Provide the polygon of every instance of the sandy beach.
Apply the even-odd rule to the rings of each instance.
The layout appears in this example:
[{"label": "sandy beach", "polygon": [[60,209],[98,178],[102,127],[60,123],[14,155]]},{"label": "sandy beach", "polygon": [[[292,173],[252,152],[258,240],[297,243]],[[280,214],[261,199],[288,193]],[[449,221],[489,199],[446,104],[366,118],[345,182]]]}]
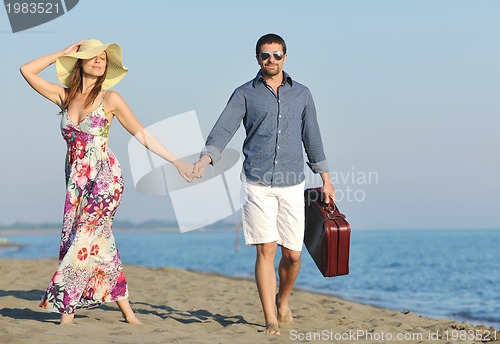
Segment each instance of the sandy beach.
[{"label": "sandy beach", "polygon": [[291,301],[294,318],[294,327],[282,328],[281,336],[263,335],[263,317],[254,281],[165,267],[153,268],[125,265],[124,270],[129,282],[130,300],[133,308],[144,325],[137,326],[125,324],[115,303],[103,305],[95,309],[76,312],[75,325],[65,326],[58,325],[59,315],[41,310],[38,306],[47,284],[57,265],[56,260],[36,260],[0,259],[0,343],[63,343],[74,342],[97,343],[319,343],[476,343],[486,342],[500,343],[500,333],[491,328],[443,319],[432,319],[412,313],[404,313],[343,300],[331,296],[296,290]]}]

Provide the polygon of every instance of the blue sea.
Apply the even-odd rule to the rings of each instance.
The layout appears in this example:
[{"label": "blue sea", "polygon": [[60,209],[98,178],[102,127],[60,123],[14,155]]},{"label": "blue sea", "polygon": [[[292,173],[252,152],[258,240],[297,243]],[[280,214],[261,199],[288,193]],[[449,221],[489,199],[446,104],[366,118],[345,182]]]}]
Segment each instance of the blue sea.
[{"label": "blue sea", "polygon": [[[351,239],[350,275],[324,279],[305,249],[302,256],[302,268],[296,283],[297,288],[339,296],[345,299],[384,307],[400,311],[409,311],[436,318],[446,318],[493,326],[500,330],[500,230],[353,230]],[[129,264],[154,267],[169,266],[192,270],[210,272],[238,277],[253,278],[255,249],[244,245],[241,231],[216,231],[177,233],[154,231],[117,231],[115,237],[123,262]],[[9,242],[24,245],[19,248],[0,248],[0,258],[56,258],[59,246],[59,233],[31,234],[8,235]]]}]

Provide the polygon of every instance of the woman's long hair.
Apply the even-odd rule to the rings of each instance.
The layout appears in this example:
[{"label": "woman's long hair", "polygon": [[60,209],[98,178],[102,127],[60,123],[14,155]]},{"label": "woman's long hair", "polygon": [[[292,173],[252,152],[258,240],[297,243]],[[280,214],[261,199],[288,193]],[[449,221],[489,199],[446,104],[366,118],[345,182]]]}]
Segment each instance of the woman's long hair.
[{"label": "woman's long hair", "polygon": [[[65,92],[66,96],[61,108],[61,114],[68,109],[68,107],[71,102],[76,96],[78,92],[83,92],[83,83],[82,60],[78,58],[73,71],[68,88],[65,88]],[[97,78],[97,80],[86,99],[84,103],[84,109],[90,107],[102,89],[102,85],[105,80],[107,72],[108,61],[106,59],[106,67],[105,71],[103,75]]]}]

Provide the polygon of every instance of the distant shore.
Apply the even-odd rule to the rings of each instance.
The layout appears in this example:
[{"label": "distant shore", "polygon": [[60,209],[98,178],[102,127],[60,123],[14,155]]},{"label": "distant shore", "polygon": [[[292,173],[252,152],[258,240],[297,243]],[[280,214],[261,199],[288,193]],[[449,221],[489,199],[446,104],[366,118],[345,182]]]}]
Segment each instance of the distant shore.
[{"label": "distant shore", "polygon": [[22,247],[23,245],[18,244],[9,242],[7,241],[3,241],[6,238],[0,238],[2,241],[0,241],[0,248],[5,248],[18,247]]},{"label": "distant shore", "polygon": [[298,290],[294,292],[291,304],[295,321],[293,327],[282,328],[282,335],[278,337],[263,334],[264,322],[254,281],[165,267],[153,268],[125,265],[124,271],[129,283],[130,301],[137,315],[145,325],[133,326],[124,323],[115,304],[107,304],[95,309],[76,312],[75,326],[55,326],[60,316],[40,310],[38,303],[57,264],[56,260],[49,259],[35,260],[13,259],[0,259],[0,337],[3,343],[66,343],[68,339],[96,343],[223,343],[289,343],[293,342],[380,343],[478,343],[478,340],[460,339],[460,333],[474,333],[484,339],[487,333],[492,343],[500,343],[500,333],[491,328],[443,319],[432,319],[409,312],[399,312],[343,300],[332,296],[313,293]]},{"label": "distant shore", "polygon": [[[61,233],[61,228],[32,228],[30,229],[0,229],[0,238],[5,237],[12,235],[37,234],[48,234]],[[178,228],[149,228],[145,229],[133,228],[113,228],[114,233],[115,232],[165,232],[180,233]]]},{"label": "distant shore", "polygon": [[[34,228],[18,229],[0,229],[0,239],[3,237],[7,237],[11,235],[44,234],[48,234],[61,233],[61,228],[38,228]],[[149,227],[145,228],[135,227],[131,228],[115,227],[114,226],[113,231],[118,233],[122,232],[126,233],[149,232],[179,233],[181,233],[178,227]],[[229,227],[225,227],[221,229],[211,228],[203,228],[195,230],[198,232],[214,232],[229,231],[233,231],[236,229]]]}]

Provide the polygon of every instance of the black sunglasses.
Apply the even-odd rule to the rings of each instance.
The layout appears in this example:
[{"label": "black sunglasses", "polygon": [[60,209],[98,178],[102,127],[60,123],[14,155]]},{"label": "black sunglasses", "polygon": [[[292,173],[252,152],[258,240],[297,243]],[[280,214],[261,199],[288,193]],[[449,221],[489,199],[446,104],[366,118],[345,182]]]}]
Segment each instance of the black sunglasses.
[{"label": "black sunglasses", "polygon": [[[279,61],[283,58],[283,52],[279,51],[274,51],[272,54],[275,57],[273,58]],[[260,58],[265,61],[266,60],[270,58],[271,52],[267,51],[265,52],[261,52],[260,54]]]}]

